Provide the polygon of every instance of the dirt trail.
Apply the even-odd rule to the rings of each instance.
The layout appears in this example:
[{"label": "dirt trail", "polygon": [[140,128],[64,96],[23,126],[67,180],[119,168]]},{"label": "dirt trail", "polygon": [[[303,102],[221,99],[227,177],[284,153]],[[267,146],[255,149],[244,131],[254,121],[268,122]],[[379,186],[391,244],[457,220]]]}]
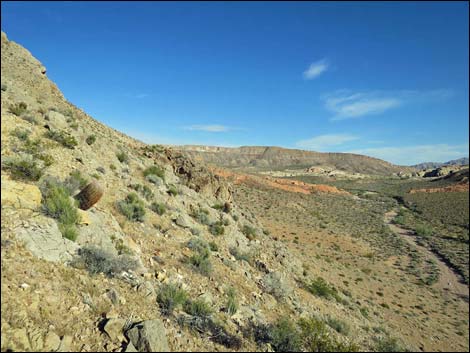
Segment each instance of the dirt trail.
[{"label": "dirt trail", "polygon": [[385,223],[389,226],[392,231],[402,237],[406,241],[414,246],[428,259],[434,260],[440,271],[439,280],[433,286],[433,287],[456,295],[460,297],[469,297],[469,287],[462,283],[461,283],[459,278],[447,264],[440,259],[437,255],[427,248],[418,244],[417,239],[414,232],[403,228],[396,224],[392,223],[392,221],[397,214],[396,209],[385,213]]}]

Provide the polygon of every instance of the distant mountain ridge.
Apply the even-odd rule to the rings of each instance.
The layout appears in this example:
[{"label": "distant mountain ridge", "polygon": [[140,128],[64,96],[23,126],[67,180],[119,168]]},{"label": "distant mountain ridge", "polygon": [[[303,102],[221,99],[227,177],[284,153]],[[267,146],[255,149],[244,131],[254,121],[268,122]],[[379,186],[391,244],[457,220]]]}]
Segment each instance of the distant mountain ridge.
[{"label": "distant mountain ridge", "polygon": [[426,162],[410,166],[417,169],[420,170],[432,169],[444,166],[455,165],[468,165],[469,163],[469,158],[467,157],[463,157],[463,158],[452,160],[449,161],[444,163],[434,162]]},{"label": "distant mountain ridge", "polygon": [[202,146],[196,145],[184,145],[182,146],[173,146],[174,149],[183,151],[193,158],[201,160],[207,163],[222,167],[235,168],[254,168],[258,169],[271,168],[288,168],[297,169],[315,166],[327,166],[339,170],[348,172],[381,175],[389,175],[394,173],[407,172],[415,172],[415,168],[395,165],[380,159],[362,155],[349,153],[338,153],[318,152],[284,148],[273,146],[245,146],[233,148],[229,147]]}]

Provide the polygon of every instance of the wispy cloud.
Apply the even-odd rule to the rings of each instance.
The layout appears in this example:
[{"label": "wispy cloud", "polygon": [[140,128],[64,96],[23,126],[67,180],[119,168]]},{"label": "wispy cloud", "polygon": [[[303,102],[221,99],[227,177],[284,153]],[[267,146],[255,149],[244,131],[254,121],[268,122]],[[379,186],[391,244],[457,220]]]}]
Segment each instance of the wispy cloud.
[{"label": "wispy cloud", "polygon": [[326,59],[322,59],[311,64],[307,70],[303,72],[303,77],[308,80],[314,79],[320,75],[324,72],[329,68],[329,64],[327,60]]},{"label": "wispy cloud", "polygon": [[419,91],[413,90],[383,91],[353,92],[347,90],[341,90],[328,94],[322,96],[322,99],[325,103],[325,108],[334,114],[330,120],[335,121],[356,118],[369,115],[380,115],[392,109],[414,102],[425,102],[448,99],[453,95],[453,91],[449,90],[441,89],[439,90]]},{"label": "wispy cloud", "polygon": [[359,137],[351,134],[326,134],[324,135],[320,135],[309,139],[301,140],[296,142],[296,146],[301,148],[319,151],[323,151],[327,150],[333,146],[341,145],[347,142],[353,141],[359,139]]},{"label": "wispy cloud", "polygon": [[468,156],[469,143],[465,144],[455,145],[444,144],[428,145],[418,145],[402,147],[392,147],[370,148],[351,150],[346,152],[353,153],[362,154],[382,159],[398,165],[412,165],[424,162],[446,162],[450,160]]},{"label": "wispy cloud", "polygon": [[185,130],[198,131],[212,132],[216,133],[223,132],[227,132],[234,129],[227,126],[221,125],[190,125],[192,126],[187,126],[183,127]]},{"label": "wispy cloud", "polygon": [[143,93],[135,95],[135,98],[140,99],[141,99],[145,98],[149,96],[149,94]]},{"label": "wispy cloud", "polygon": [[366,93],[342,94],[337,94],[329,95],[324,97],[326,109],[335,114],[331,119],[333,121],[361,117],[360,116],[381,114],[390,109],[400,106],[402,102],[399,98],[390,96],[381,96],[376,93]]}]

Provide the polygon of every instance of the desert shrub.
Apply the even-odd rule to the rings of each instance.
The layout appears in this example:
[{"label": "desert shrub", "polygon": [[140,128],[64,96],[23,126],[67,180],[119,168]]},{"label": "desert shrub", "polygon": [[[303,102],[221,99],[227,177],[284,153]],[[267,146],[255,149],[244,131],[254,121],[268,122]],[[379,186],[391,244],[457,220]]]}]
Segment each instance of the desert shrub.
[{"label": "desert shrub", "polygon": [[214,242],[212,241],[208,243],[209,247],[212,252],[217,252],[219,250],[218,245]]},{"label": "desert shrub", "polygon": [[420,237],[428,237],[432,235],[433,233],[433,231],[431,227],[424,225],[419,225],[415,227],[415,230],[416,234]]},{"label": "desert shrub", "polygon": [[262,284],[264,288],[269,294],[273,295],[276,299],[280,301],[284,301],[286,297],[292,289],[285,280],[286,279],[282,278],[279,272],[272,272],[267,274],[263,277]]},{"label": "desert shrub", "polygon": [[193,238],[188,242],[187,246],[194,252],[192,256],[187,260],[193,269],[205,276],[209,276],[212,271],[212,265],[210,261],[210,250],[209,246],[206,242],[201,239],[197,238]]},{"label": "desert shrub", "polygon": [[82,189],[84,187],[88,184],[88,180],[84,177],[82,175],[80,171],[78,170],[73,170],[65,180],[63,184],[70,194],[73,195],[78,189]]},{"label": "desert shrub", "polygon": [[388,336],[377,339],[374,351],[379,352],[402,352],[406,351],[401,345],[398,340],[387,335]]},{"label": "desert shrub", "polygon": [[93,135],[89,135],[86,139],[86,142],[88,145],[92,145],[96,140],[96,136],[92,134]]},{"label": "desert shrub", "polygon": [[153,184],[160,185],[162,183],[162,179],[156,175],[152,174],[145,176],[145,178],[146,180]]},{"label": "desert shrub", "polygon": [[41,190],[43,195],[43,210],[45,214],[53,218],[57,219],[59,223],[66,225],[76,224],[79,220],[79,216],[76,204],[70,197],[70,193],[66,187],[60,183],[47,178],[41,186]]},{"label": "desert shrub", "polygon": [[26,116],[22,116],[22,119],[29,122],[30,123],[34,125],[38,125],[38,121],[37,120],[34,116],[30,115],[24,115]]},{"label": "desert shrub", "polygon": [[169,283],[171,284],[163,284],[160,289],[157,296],[157,301],[163,314],[168,315],[172,314],[173,310],[180,305],[184,305],[188,299],[187,298],[187,293],[178,285]]},{"label": "desert shrub", "polygon": [[123,151],[119,151],[121,152],[116,153],[116,156],[119,161],[119,162],[128,164],[127,163],[129,162],[129,156]]},{"label": "desert shrub", "polygon": [[35,157],[40,160],[43,161],[45,167],[47,167],[53,164],[54,162],[54,158],[50,155],[43,153],[39,154],[38,153]]},{"label": "desert shrub", "polygon": [[293,323],[289,319],[285,318],[281,318],[276,324],[270,327],[270,342],[275,352],[296,352],[301,350],[301,339],[300,334]]},{"label": "desert shrub", "polygon": [[63,237],[68,239],[72,241],[74,241],[77,239],[78,235],[78,231],[75,225],[73,224],[59,224],[59,229],[61,232]]},{"label": "desert shrub", "polygon": [[114,164],[110,164],[110,166],[109,166],[112,171],[115,171],[116,170],[116,166]]},{"label": "desert shrub", "polygon": [[235,215],[232,215],[233,220],[237,222],[239,219],[238,215],[234,214]]},{"label": "desert shrub", "polygon": [[83,267],[86,269],[92,274],[102,273],[109,277],[111,277],[124,271],[134,270],[138,268],[138,261],[135,259],[127,255],[120,255],[116,256],[94,245],[88,245],[79,249],[78,256],[72,262],[72,266],[77,267]]},{"label": "desert shrub", "polygon": [[242,229],[242,233],[250,240],[253,240],[255,237],[256,239],[256,230],[255,228],[250,226],[251,225],[244,225]]},{"label": "desert shrub", "polygon": [[41,140],[39,139],[32,140],[28,138],[25,142],[21,149],[23,151],[29,154],[32,154],[33,156],[39,154],[41,151]]},{"label": "desert shrub", "polygon": [[210,221],[208,216],[209,212],[209,211],[205,209],[200,208],[192,214],[190,215],[194,218],[201,224],[205,225],[209,225]]},{"label": "desert shrub", "polygon": [[152,191],[148,186],[139,184],[133,184],[129,186],[136,191],[137,191],[148,201],[150,201],[154,196],[153,192]]},{"label": "desert shrub", "polygon": [[227,304],[227,311],[229,315],[234,315],[238,310],[238,303],[236,297],[236,292],[234,288],[232,287],[230,287],[227,292],[228,299]]},{"label": "desert shrub", "polygon": [[193,316],[195,316],[201,318],[206,318],[210,316],[212,312],[212,310],[209,305],[208,303],[203,300],[196,300],[192,301],[188,300],[184,305],[184,308],[185,312]]},{"label": "desert shrub", "polygon": [[300,330],[300,336],[304,350],[310,352],[356,352],[360,350],[354,343],[346,342],[339,342],[333,337],[329,333],[325,323],[314,317],[309,318],[302,318],[298,323]]},{"label": "desert shrub", "polygon": [[165,177],[164,170],[160,167],[156,165],[155,165],[145,169],[143,173],[144,177],[146,177],[152,175],[158,176],[160,178],[164,180]]},{"label": "desert shrub", "polygon": [[319,277],[310,282],[305,284],[305,288],[312,294],[319,297],[323,297],[327,299],[335,299],[340,302],[340,298],[338,294],[336,289],[328,284],[323,278]]},{"label": "desert shrub", "polygon": [[139,199],[138,195],[135,193],[129,193],[124,200],[119,201],[117,204],[118,208],[122,214],[126,216],[129,220],[134,221],[138,221],[142,222],[144,220],[145,210],[143,201]]},{"label": "desert shrub", "polygon": [[14,105],[10,105],[9,110],[9,111],[15,115],[20,116],[27,111],[27,104],[23,102],[20,102]]},{"label": "desert shrub", "polygon": [[75,137],[64,131],[60,131],[58,130],[54,131],[52,130],[48,130],[45,134],[46,137],[59,143],[63,146],[70,149],[74,149],[78,144],[77,139],[76,141]]},{"label": "desert shrub", "polygon": [[214,209],[221,211],[224,209],[224,205],[222,204],[215,204],[211,206]]},{"label": "desert shrub", "polygon": [[24,179],[34,181],[38,181],[43,174],[44,168],[38,165],[37,161],[31,156],[27,155],[26,156],[10,157],[4,157],[2,161],[2,169],[10,171],[12,177],[16,179]]},{"label": "desert shrub", "polygon": [[349,333],[350,329],[348,324],[344,321],[328,316],[326,320],[326,323],[337,332],[347,336]]},{"label": "desert shrub", "polygon": [[163,203],[153,202],[150,207],[152,211],[153,211],[159,215],[161,216],[162,215],[166,212],[166,207]]},{"label": "desert shrub", "polygon": [[209,227],[209,230],[211,234],[216,236],[223,235],[225,230],[223,223],[220,221],[218,221],[214,223]]},{"label": "desert shrub", "polygon": [[168,192],[171,196],[175,196],[178,195],[178,191],[176,187],[173,185],[169,185]]},{"label": "desert shrub", "polygon": [[28,138],[31,132],[25,129],[17,128],[15,128],[11,133],[12,136],[14,136],[23,141],[26,141]]},{"label": "desert shrub", "polygon": [[104,174],[106,173],[106,171],[104,167],[100,166],[101,167],[97,167],[96,170],[101,173]]},{"label": "desert shrub", "polygon": [[245,261],[249,263],[251,262],[251,254],[247,252],[243,253],[236,247],[230,247],[229,250],[229,252],[236,260],[241,261]]}]

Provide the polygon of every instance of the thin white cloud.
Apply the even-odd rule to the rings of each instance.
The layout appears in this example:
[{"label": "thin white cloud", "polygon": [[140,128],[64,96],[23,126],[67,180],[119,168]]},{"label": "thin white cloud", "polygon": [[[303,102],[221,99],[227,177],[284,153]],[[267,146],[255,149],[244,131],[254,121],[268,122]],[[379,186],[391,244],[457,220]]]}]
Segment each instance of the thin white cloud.
[{"label": "thin white cloud", "polygon": [[453,96],[453,91],[444,89],[439,90],[421,91],[412,90],[384,91],[352,92],[348,90],[341,90],[325,95],[321,97],[325,104],[325,108],[335,115],[329,119],[335,121],[356,118],[369,115],[379,115],[388,111],[413,102],[427,102],[447,99]]},{"label": "thin white cloud", "polygon": [[356,118],[367,115],[374,115],[381,114],[390,109],[400,106],[402,102],[399,98],[388,96],[381,96],[374,93],[365,93],[343,94],[335,94],[324,97],[325,103],[325,107],[331,112],[335,114],[331,119],[332,121]]},{"label": "thin white cloud", "polygon": [[295,146],[306,149],[319,151],[323,151],[327,150],[333,146],[341,145],[347,142],[353,141],[359,139],[359,137],[354,135],[348,134],[324,134],[326,135],[321,135],[308,139],[297,141]]},{"label": "thin white cloud", "polygon": [[418,145],[402,147],[391,147],[369,148],[346,151],[350,153],[362,154],[382,159],[395,164],[402,165],[412,165],[424,162],[446,162],[450,160],[468,156],[469,145],[468,144],[454,145],[445,144],[427,145]]},{"label": "thin white cloud", "polygon": [[222,132],[226,132],[232,130],[230,127],[222,125],[190,125],[192,126],[188,126],[184,127],[185,130],[198,131],[213,132],[217,133]]},{"label": "thin white cloud", "polygon": [[303,72],[303,77],[308,80],[314,79],[320,75],[324,72],[329,68],[329,64],[327,60],[323,59],[318,61],[311,64],[307,70]]}]

